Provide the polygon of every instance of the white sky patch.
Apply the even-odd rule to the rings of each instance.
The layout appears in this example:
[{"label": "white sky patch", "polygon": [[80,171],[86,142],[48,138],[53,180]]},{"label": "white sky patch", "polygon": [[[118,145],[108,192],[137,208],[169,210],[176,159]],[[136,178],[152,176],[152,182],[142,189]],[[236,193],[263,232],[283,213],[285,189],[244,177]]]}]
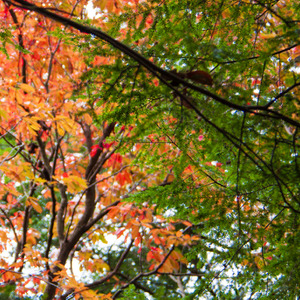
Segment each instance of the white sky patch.
[{"label": "white sky patch", "polygon": [[164,216],[167,217],[173,217],[177,214],[177,210],[173,208],[169,209],[168,209],[164,212]]},{"label": "white sky patch", "polygon": [[218,162],[219,161],[211,161],[211,164],[214,166],[216,166]]},{"label": "white sky patch", "polygon": [[289,71],[292,71],[298,74],[300,74],[300,67],[293,67],[289,69],[291,70]]},{"label": "white sky patch", "polygon": [[97,14],[99,11],[99,9],[95,8],[94,7],[92,1],[89,1],[86,7],[87,13],[88,18],[92,18],[91,19],[95,18]]}]

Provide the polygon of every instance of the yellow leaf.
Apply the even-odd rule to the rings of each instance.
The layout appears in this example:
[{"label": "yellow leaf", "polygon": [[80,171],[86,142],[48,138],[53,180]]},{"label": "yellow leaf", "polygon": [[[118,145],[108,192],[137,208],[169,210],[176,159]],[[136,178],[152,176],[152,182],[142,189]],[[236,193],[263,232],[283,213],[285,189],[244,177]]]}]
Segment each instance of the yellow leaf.
[{"label": "yellow leaf", "polygon": [[6,90],[0,89],[0,95],[8,95],[9,94]]},{"label": "yellow leaf", "polygon": [[43,179],[39,177],[40,178],[34,178],[34,181],[37,183],[42,183],[42,184],[48,181],[44,179]]},{"label": "yellow leaf", "polygon": [[36,244],[36,240],[35,237],[34,237],[31,235],[27,235],[26,239],[26,243],[31,245],[35,245]]},{"label": "yellow leaf", "polygon": [[100,241],[104,243],[105,244],[107,244],[108,243],[104,236],[105,235],[100,235],[99,237]]},{"label": "yellow leaf", "polygon": [[65,133],[62,131],[65,131],[69,133],[76,127],[74,127],[75,123],[74,120],[70,119],[69,117],[63,116],[58,116],[53,120],[57,121],[57,128],[60,135],[62,135]]},{"label": "yellow leaf", "polygon": [[32,116],[30,117],[24,117],[24,120],[27,124],[29,128],[30,131],[30,129],[33,130],[36,134],[35,130],[36,131],[40,130],[41,126],[38,122],[40,118]]},{"label": "yellow leaf", "polygon": [[102,10],[104,10],[106,6],[107,2],[107,0],[97,0],[99,1],[94,1],[94,6],[97,7],[98,7]]},{"label": "yellow leaf", "polygon": [[109,265],[104,262],[100,259],[96,259],[98,260],[94,260],[94,269],[100,272],[104,272],[102,271],[107,270],[109,271],[110,269]]},{"label": "yellow leaf", "polygon": [[15,97],[18,103],[18,104],[22,104],[23,102],[23,96],[21,92],[20,91],[16,91]]},{"label": "yellow leaf", "polygon": [[27,168],[26,164],[20,165],[22,166],[17,166],[9,165],[5,164],[0,167],[0,169],[6,176],[19,182],[21,182],[25,180],[26,178],[26,170],[27,172],[26,166]]},{"label": "yellow leaf", "polygon": [[18,86],[25,92],[28,93],[35,92],[35,91],[34,87],[31,86],[27,84],[23,83]]},{"label": "yellow leaf", "polygon": [[72,92],[67,92],[64,96],[65,99],[69,99],[72,95]]},{"label": "yellow leaf", "polygon": [[263,261],[261,257],[260,256],[256,256],[254,259],[256,265],[258,269],[262,269],[263,265]]},{"label": "yellow leaf", "polygon": [[244,259],[241,263],[242,266],[245,266],[249,264],[249,261],[246,259]]},{"label": "yellow leaf", "polygon": [[8,114],[6,113],[8,112],[2,109],[0,109],[0,120],[4,120],[2,119],[7,120]]},{"label": "yellow leaf", "polygon": [[76,193],[80,192],[85,189],[87,188],[87,184],[85,180],[85,179],[82,178],[74,175],[71,175],[67,177],[62,179],[63,181],[67,186],[68,191],[71,193]]}]

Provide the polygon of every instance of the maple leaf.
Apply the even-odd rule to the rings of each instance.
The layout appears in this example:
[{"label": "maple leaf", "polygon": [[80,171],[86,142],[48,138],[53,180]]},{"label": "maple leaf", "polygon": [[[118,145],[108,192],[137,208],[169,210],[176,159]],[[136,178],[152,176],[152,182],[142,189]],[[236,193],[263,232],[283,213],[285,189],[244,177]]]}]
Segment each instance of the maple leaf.
[{"label": "maple leaf", "polygon": [[122,187],[125,183],[131,183],[132,181],[130,173],[125,170],[126,171],[120,172],[122,173],[117,174],[116,179]]},{"label": "maple leaf", "polygon": [[103,149],[98,145],[94,145],[91,147],[91,151],[90,153],[91,157],[93,157]]}]

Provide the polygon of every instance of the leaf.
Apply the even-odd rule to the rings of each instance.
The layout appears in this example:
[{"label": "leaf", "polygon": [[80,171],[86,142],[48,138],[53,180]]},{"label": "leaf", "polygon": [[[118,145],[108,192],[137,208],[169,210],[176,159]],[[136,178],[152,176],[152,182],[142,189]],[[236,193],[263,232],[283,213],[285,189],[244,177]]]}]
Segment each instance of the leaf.
[{"label": "leaf", "polygon": [[7,120],[8,116],[7,112],[3,109],[0,109],[0,121],[5,120]]},{"label": "leaf", "polygon": [[99,237],[99,239],[102,243],[107,244],[108,242],[105,238],[103,234],[100,234]]},{"label": "leaf", "polygon": [[94,157],[97,153],[101,151],[103,149],[98,145],[93,145],[91,148],[91,152],[90,153],[91,157]]},{"label": "leaf", "polygon": [[24,123],[25,121],[27,125],[30,132],[34,135],[38,134],[37,133],[37,131],[39,131],[41,127],[40,122],[39,124],[40,119],[38,117],[34,116],[27,116],[29,117],[24,117]]},{"label": "leaf", "polygon": [[[241,1],[236,5],[229,1],[170,1],[107,0],[85,1],[61,1],[56,10],[51,9],[51,1],[32,1],[39,6],[45,4],[48,14],[30,13],[33,6],[15,6],[16,1],[0,2],[0,57],[1,61],[0,100],[0,246],[3,289],[12,281],[12,295],[19,299],[52,290],[53,299],[72,289],[74,299],[101,299],[107,296],[93,293],[85,284],[97,281],[97,290],[107,293],[121,292],[120,299],[147,299],[147,289],[154,299],[177,298],[179,282],[185,298],[209,297],[219,299],[250,295],[274,299],[295,298],[298,288],[297,221],[299,186],[299,54],[299,30],[296,25],[300,18],[297,0],[279,1],[265,4]],[[190,88],[171,79],[160,80],[164,70],[170,70],[173,66],[182,71],[169,71],[190,84]],[[225,280],[216,277],[212,293],[206,289],[207,281],[222,268],[227,265]],[[53,22],[46,16],[51,12],[75,21],[77,30],[72,24]],[[130,290],[130,281],[143,272],[145,289]],[[73,277],[65,266],[74,255],[74,272],[78,264],[83,272]],[[97,18],[89,20],[84,12],[87,3],[96,10]],[[162,270],[175,276],[167,276],[145,272],[149,268],[153,270],[163,262]],[[187,265],[192,273],[201,270],[202,278],[184,276]],[[19,278],[5,278],[5,270],[20,271]],[[57,180],[50,182],[45,179],[45,164]],[[106,150],[97,165],[89,167],[101,150]],[[214,83],[214,91],[205,93],[198,85],[210,86]],[[29,151],[27,145],[34,141],[38,143],[38,151]],[[19,240],[21,247],[24,237],[28,243],[22,249],[11,239]],[[107,38],[103,41],[96,28],[103,30]],[[93,35],[78,30],[83,24]],[[116,132],[108,130],[109,124],[116,123]],[[8,264],[13,259],[24,264],[19,266]],[[119,270],[112,278],[108,267]],[[19,22],[13,22],[11,13],[15,13]],[[129,46],[117,49],[119,42]],[[177,251],[178,247],[190,261]],[[26,205],[33,209],[27,214]],[[35,275],[44,280],[33,280]],[[51,273],[57,273],[55,282]],[[235,270],[239,270],[238,283]],[[197,111],[188,110],[192,105]],[[249,242],[240,247],[249,238]]]},{"label": "leaf", "polygon": [[23,83],[22,82],[19,86],[23,91],[27,93],[31,93],[35,92],[35,88],[27,84]]},{"label": "leaf", "polygon": [[125,170],[124,171],[118,174],[117,173],[116,179],[122,187],[125,183],[131,183],[132,181],[130,173]]},{"label": "leaf", "polygon": [[27,202],[26,200],[27,205],[31,205],[38,213],[42,213],[43,210],[42,209],[38,202],[39,202],[37,198],[32,197],[28,197]]},{"label": "leaf", "polygon": [[187,78],[197,83],[202,83],[200,84],[208,85],[212,86],[213,82],[213,80],[210,74],[204,71],[197,70],[199,71],[193,71],[185,73],[186,78]]},{"label": "leaf", "polygon": [[99,7],[102,11],[104,10],[107,4],[107,1],[109,0],[97,0],[93,2],[93,4],[95,7]]},{"label": "leaf", "polygon": [[[213,83],[213,80],[210,74],[204,71],[199,70],[195,71],[185,72],[178,72],[175,70],[173,70],[169,72],[173,74],[176,76],[183,79],[189,79],[196,83],[200,83],[206,85],[210,85],[210,87]],[[175,86],[177,86],[176,82],[171,83]]]},{"label": "leaf", "polygon": [[176,233],[176,237],[180,237],[184,234],[180,231],[177,231]]},{"label": "leaf", "polygon": [[70,133],[76,128],[74,127],[75,123],[74,120],[73,120],[70,118],[69,117],[60,115],[60,116],[55,117],[53,120],[57,122],[57,128],[59,132],[60,135],[63,135],[65,131],[69,133]]},{"label": "leaf", "polygon": [[68,176],[70,177],[64,178],[62,180],[67,186],[67,188],[70,193],[77,193],[82,191],[86,189],[87,187],[87,185],[86,180],[80,177],[73,175]]},{"label": "leaf", "polygon": [[138,237],[139,235],[139,227],[137,226],[133,226],[131,233],[132,234],[132,238],[134,239]]}]

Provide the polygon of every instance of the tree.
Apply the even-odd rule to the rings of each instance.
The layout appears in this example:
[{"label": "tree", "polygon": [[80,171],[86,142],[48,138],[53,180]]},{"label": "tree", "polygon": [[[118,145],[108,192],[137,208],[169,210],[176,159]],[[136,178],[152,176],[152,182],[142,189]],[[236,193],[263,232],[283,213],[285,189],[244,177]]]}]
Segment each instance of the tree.
[{"label": "tree", "polygon": [[295,0],[279,2],[259,1],[250,2],[216,1],[94,1],[93,5],[100,11],[96,18],[89,20],[85,1],[44,1],[2,0],[1,5],[1,60],[5,62],[1,70],[1,208],[1,274],[3,293],[32,296],[41,293],[44,299],[80,299],[145,299],[145,294],[155,299],[201,299],[243,299],[295,298],[299,289],[299,175],[299,76],[297,72],[299,57],[299,4]]}]

